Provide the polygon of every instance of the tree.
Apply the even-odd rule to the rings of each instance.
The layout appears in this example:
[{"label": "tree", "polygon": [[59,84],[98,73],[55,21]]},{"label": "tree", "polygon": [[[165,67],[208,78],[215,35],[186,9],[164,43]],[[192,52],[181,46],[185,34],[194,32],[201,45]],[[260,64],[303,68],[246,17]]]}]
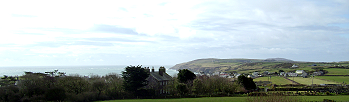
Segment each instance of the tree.
[{"label": "tree", "polygon": [[62,84],[60,86],[64,87],[64,88],[68,93],[72,93],[76,94],[76,95],[90,90],[89,89],[90,84],[87,79],[84,78],[79,76],[68,76],[66,77],[60,78],[58,82],[58,83]]},{"label": "tree", "polygon": [[48,89],[46,93],[45,92],[45,97],[47,101],[63,101],[66,97],[66,90],[65,92],[64,88],[60,87],[56,87]]},{"label": "tree", "polygon": [[256,84],[254,83],[252,78],[247,78],[246,76],[242,75],[241,74],[238,78],[238,83],[244,86],[244,88],[248,90],[255,89],[256,89]]},{"label": "tree", "polygon": [[284,70],[279,70],[279,73],[284,72]]},{"label": "tree", "polygon": [[128,94],[124,94],[127,92],[125,92],[123,86],[122,88],[123,83],[123,79],[120,77],[119,76],[117,73],[111,73],[109,74],[104,77],[107,84],[106,89],[106,95],[112,98],[122,98]]},{"label": "tree", "polygon": [[177,77],[180,82],[183,83],[187,83],[189,81],[193,81],[196,77],[196,75],[194,73],[187,69],[179,69],[179,73],[177,75],[179,76]]},{"label": "tree", "polygon": [[123,85],[126,91],[135,92],[140,88],[147,85],[147,80],[145,79],[149,77],[149,73],[146,72],[144,68],[141,68],[141,66],[128,66],[126,67],[124,72],[122,72],[122,77],[124,80],[124,81]]},{"label": "tree", "polygon": [[96,81],[92,82],[92,89],[98,91],[98,96],[97,97],[99,98],[102,92],[102,91],[106,89],[107,83],[106,84],[105,80],[101,79],[97,79]]},{"label": "tree", "polygon": [[197,94],[204,94],[205,92],[205,88],[202,80],[198,79],[195,79],[193,82],[194,92]]},{"label": "tree", "polygon": [[179,83],[176,87],[177,91],[182,95],[184,95],[188,93],[189,91],[187,85],[183,83]]}]

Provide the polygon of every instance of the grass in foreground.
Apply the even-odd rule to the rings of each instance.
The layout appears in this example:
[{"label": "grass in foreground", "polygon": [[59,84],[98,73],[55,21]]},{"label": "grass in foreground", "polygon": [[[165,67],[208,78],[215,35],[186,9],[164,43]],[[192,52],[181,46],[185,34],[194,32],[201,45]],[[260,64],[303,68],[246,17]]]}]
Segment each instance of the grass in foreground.
[{"label": "grass in foreground", "polygon": [[[273,83],[271,84],[283,85],[288,84],[292,84],[292,82],[288,80],[284,79],[286,78],[276,76],[272,76],[269,80]],[[256,82],[261,81],[268,81],[268,78],[270,77],[260,77],[253,80]]]},{"label": "grass in foreground", "polygon": [[247,97],[204,97],[202,98],[183,98],[167,99],[132,99],[118,100],[102,101],[99,102],[245,102],[245,101]]},{"label": "grass in foreground", "polygon": [[[293,80],[301,84],[310,85],[312,84],[312,78],[306,78],[300,77],[296,77],[292,78],[294,77],[289,77],[289,79]],[[339,83],[327,81],[314,78],[313,80],[313,84],[337,84]]]},{"label": "grass in foreground", "polygon": [[[97,101],[100,102],[251,102],[246,100],[250,97],[204,97],[202,98],[187,98],[169,99],[131,99],[117,100],[101,101]],[[349,101],[349,96],[344,95],[340,95],[338,96],[295,96],[294,95],[295,99],[299,99],[305,101],[323,101],[324,99],[328,99],[338,101]],[[291,97],[293,97],[292,95]]]}]

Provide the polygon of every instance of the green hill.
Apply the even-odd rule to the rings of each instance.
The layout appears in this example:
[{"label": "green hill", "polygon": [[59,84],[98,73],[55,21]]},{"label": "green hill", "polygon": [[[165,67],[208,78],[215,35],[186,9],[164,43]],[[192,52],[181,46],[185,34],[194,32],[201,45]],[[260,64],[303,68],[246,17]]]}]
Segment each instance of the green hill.
[{"label": "green hill", "polygon": [[[199,59],[183,63],[178,64],[170,68],[171,69],[176,69],[174,70],[183,69],[188,69],[195,72],[200,72],[211,73],[219,71],[222,72],[230,72],[247,73],[251,73],[255,71],[261,71],[278,72],[279,70],[290,71],[300,70],[311,71],[315,71],[314,67],[324,68],[328,68],[332,66],[348,66],[349,64],[348,62],[307,62],[293,61],[288,59],[282,58],[257,59],[222,59],[208,58],[206,59]],[[293,64],[299,66],[296,68],[292,68]]]},{"label": "green hill", "polygon": [[[192,71],[197,72],[203,71],[204,72],[209,73],[217,71],[222,71],[241,70],[261,69],[277,67],[283,67],[283,64],[286,63],[293,63],[294,61],[282,58],[278,58],[260,59],[221,59],[210,58],[206,59],[199,59],[183,63],[178,64],[170,68],[173,69],[177,69],[175,70],[182,69],[188,69]],[[287,64],[287,67],[289,67],[293,65],[294,64]]]}]

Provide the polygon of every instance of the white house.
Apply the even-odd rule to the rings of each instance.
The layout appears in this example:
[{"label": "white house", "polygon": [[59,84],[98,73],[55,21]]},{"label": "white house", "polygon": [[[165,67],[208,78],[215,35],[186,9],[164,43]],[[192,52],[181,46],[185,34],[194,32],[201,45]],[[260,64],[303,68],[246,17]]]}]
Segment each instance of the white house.
[{"label": "white house", "polygon": [[298,68],[298,66],[294,64],[292,67],[293,68]]}]

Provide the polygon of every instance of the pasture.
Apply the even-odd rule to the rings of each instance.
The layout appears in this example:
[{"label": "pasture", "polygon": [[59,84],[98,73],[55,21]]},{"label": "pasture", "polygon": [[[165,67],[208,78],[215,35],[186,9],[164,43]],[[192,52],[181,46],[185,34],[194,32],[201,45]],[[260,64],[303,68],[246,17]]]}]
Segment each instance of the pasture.
[{"label": "pasture", "polygon": [[327,68],[323,70],[328,70],[326,71],[330,72],[325,75],[349,75],[349,69],[334,68],[333,68]]},{"label": "pasture", "polygon": [[315,79],[310,78],[296,77],[288,77],[288,78],[297,82],[301,84],[310,85],[311,85],[313,81],[313,84],[339,84],[339,83],[328,81],[323,80],[314,78]]},{"label": "pasture", "polygon": [[339,83],[343,83],[343,82],[347,84],[349,84],[349,76],[315,76],[315,78],[327,80]]},{"label": "pasture", "polygon": [[272,82],[272,84],[283,85],[288,84],[292,84],[292,82],[288,80],[285,79],[285,78],[277,76],[272,76],[271,78],[267,77],[260,77],[252,80],[256,81],[254,82],[263,81],[268,81],[268,80]]}]

